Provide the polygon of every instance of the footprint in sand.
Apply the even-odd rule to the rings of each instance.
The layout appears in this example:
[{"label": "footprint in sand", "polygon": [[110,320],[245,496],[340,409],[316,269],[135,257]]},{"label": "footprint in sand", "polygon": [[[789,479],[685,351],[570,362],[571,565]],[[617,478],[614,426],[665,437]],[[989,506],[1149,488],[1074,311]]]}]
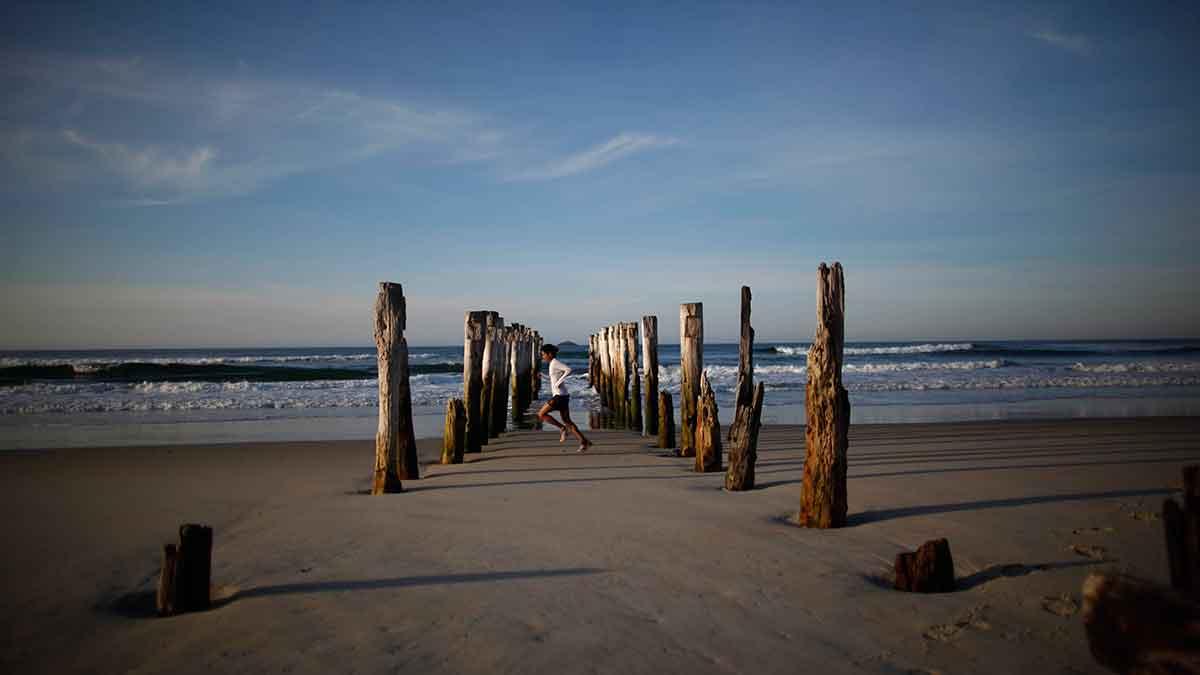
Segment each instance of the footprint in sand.
[{"label": "footprint in sand", "polygon": [[1045,596],[1042,600],[1042,607],[1046,611],[1061,617],[1069,617],[1075,615],[1079,610],[1079,605],[1071,595],[1066,593],[1055,596]]},{"label": "footprint in sand", "polygon": [[1072,534],[1077,535],[1085,535],[1106,534],[1115,532],[1115,528],[1107,526],[1105,527],[1097,527],[1079,528],[1072,530]]},{"label": "footprint in sand", "polygon": [[944,642],[955,640],[961,632],[969,628],[980,630],[989,630],[992,626],[986,620],[983,614],[988,605],[979,605],[972,608],[963,616],[952,623],[935,625],[927,629],[923,634],[926,639]]},{"label": "footprint in sand", "polygon": [[1108,551],[1102,546],[1071,544],[1067,549],[1081,556],[1097,560],[1105,560]]}]

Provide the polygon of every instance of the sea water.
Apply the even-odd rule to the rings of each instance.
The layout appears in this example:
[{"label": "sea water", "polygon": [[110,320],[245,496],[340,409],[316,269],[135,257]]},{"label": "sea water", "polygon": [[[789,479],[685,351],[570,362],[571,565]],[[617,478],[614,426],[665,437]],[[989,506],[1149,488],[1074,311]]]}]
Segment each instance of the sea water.
[{"label": "sea water", "polygon": [[[175,349],[0,352],[0,449],[93,445],[369,438],[374,434],[377,402],[376,355],[371,347],[179,350]],[[1133,341],[932,341],[847,343],[843,379],[851,398],[853,423],[893,423],[1009,419],[1200,414],[1200,340],[1141,340]],[[417,436],[438,436],[446,399],[462,394],[462,346],[410,347],[410,376]],[[807,343],[760,343],[754,353],[755,379],[766,384],[765,423],[802,423]],[[738,357],[736,344],[705,344],[703,358],[725,422],[730,417]],[[575,370],[567,383],[576,420],[585,424],[599,403],[587,380],[587,348],[566,347],[559,357]],[[679,346],[661,345],[660,386],[679,398]]]}]

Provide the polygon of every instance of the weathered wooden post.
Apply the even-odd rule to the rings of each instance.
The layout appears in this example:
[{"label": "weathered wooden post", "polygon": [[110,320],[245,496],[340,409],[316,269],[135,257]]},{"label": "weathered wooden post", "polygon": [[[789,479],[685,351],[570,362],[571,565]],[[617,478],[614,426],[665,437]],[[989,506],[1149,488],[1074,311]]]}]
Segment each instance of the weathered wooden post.
[{"label": "weathered wooden post", "polygon": [[530,400],[536,400],[541,390],[541,348],[544,344],[544,340],[538,331],[534,331],[531,349],[531,393]]},{"label": "weathered wooden post", "polygon": [[757,439],[761,422],[761,413],[765,391],[763,385],[753,386],[753,365],[754,331],[750,323],[751,309],[751,293],[749,287],[743,286],[741,292],[741,337],[739,347],[739,360],[734,419],[729,429],[730,461],[725,483],[727,490],[736,491],[753,489],[754,484]]},{"label": "weathered wooden post", "polygon": [[522,351],[521,346],[521,325],[515,322],[510,329],[510,336],[511,344],[509,353],[510,359],[509,371],[510,377],[509,393],[511,400],[511,416],[514,424],[520,423],[522,414],[518,393],[520,388],[520,363]]},{"label": "weathered wooden post", "polygon": [[599,363],[599,387],[598,392],[600,396],[602,407],[611,410],[612,406],[609,361],[608,331],[608,327],[604,327],[598,334],[598,351],[597,355]]},{"label": "weathered wooden post", "polygon": [[499,433],[492,433],[491,427],[494,414],[494,398],[496,394],[498,363],[498,348],[496,343],[498,334],[503,328],[503,321],[498,312],[488,311],[486,317],[484,344],[481,368],[481,376],[483,385],[481,397],[480,426],[480,439],[481,445],[487,445],[490,438],[495,437]]},{"label": "weathered wooden post", "polygon": [[630,377],[630,400],[631,418],[630,427],[638,432],[642,431],[641,386],[638,364],[638,353],[639,349],[638,326],[637,322],[629,322],[628,327],[628,353]]},{"label": "weathered wooden post", "polygon": [[213,532],[211,527],[197,524],[185,524],[179,527],[179,543],[164,545],[162,565],[155,599],[158,616],[168,616],[179,613],[205,610],[211,606],[211,563],[213,543]]},{"label": "weathered wooden post", "polygon": [[703,311],[702,302],[681,304],[680,311],[680,399],[681,421],[680,456],[691,457],[696,455],[696,443],[695,439],[700,389],[700,382],[703,369]]},{"label": "weathered wooden post", "polygon": [[469,311],[465,313],[464,332],[464,402],[467,414],[466,441],[465,453],[476,453],[481,452],[483,428],[481,420],[482,412],[483,381],[482,377],[483,355],[485,346],[487,311]]},{"label": "weathered wooden post", "polygon": [[374,336],[377,348],[377,361],[379,396],[378,424],[376,439],[376,453],[372,491],[375,495],[402,491],[401,480],[414,480],[420,478],[416,444],[413,430],[407,344],[403,334],[406,323],[406,304],[400,283],[380,282],[375,305]]},{"label": "weathered wooden post", "polygon": [[698,405],[697,422],[695,434],[696,453],[695,460],[695,472],[706,473],[720,471],[722,467],[723,452],[717,406],[715,395],[706,373],[701,374],[701,392]]},{"label": "weathered wooden post", "polygon": [[894,589],[910,592],[929,593],[953,592],[956,588],[955,570],[948,539],[942,538],[925,542],[914,552],[901,552],[895,557],[894,568],[895,577],[893,584]]},{"label": "weathered wooden post", "polygon": [[844,279],[841,264],[835,262],[831,268],[821,263],[817,276],[817,323],[814,340],[807,357],[806,412],[806,459],[804,469],[799,524],[808,527],[823,528],[840,527],[846,524],[847,508],[847,459],[850,406],[846,389],[842,385],[844,334]]},{"label": "weathered wooden post", "polygon": [[156,593],[156,608],[158,616],[169,616],[176,613],[175,599],[176,593],[176,579],[178,560],[178,550],[176,544],[165,544],[163,551],[162,565]]},{"label": "weathered wooden post", "polygon": [[752,403],[748,410],[747,419],[745,423],[746,430],[737,432],[736,437],[731,441],[729,466],[725,482],[725,488],[730,491],[743,491],[753,489],[755,482],[755,467],[757,455],[757,442],[761,424],[761,416],[765,391],[765,385],[760,381],[756,386]]},{"label": "weathered wooden post", "polygon": [[733,390],[733,422],[730,426],[730,432],[727,436],[733,446],[737,446],[737,435],[745,430],[750,416],[750,406],[754,405],[754,329],[750,324],[750,286],[742,286],[742,338],[738,343],[738,379],[737,388]]},{"label": "weathered wooden post", "polygon": [[490,438],[495,438],[505,431],[508,395],[508,368],[510,361],[508,353],[509,348],[508,333],[508,328],[504,326],[504,322],[501,318],[499,327],[495,334],[495,339],[492,356],[494,360],[495,380],[490,399],[490,414],[488,430]]},{"label": "weathered wooden post", "polygon": [[213,541],[213,532],[211,527],[197,524],[185,524],[180,527],[179,534],[180,542],[177,555],[175,578],[175,610],[179,612],[199,611],[209,608],[211,603],[211,561]]},{"label": "weathered wooden post", "polygon": [[447,401],[444,423],[443,446],[441,458],[441,464],[458,464],[463,462],[464,457],[466,425],[466,412],[462,399],[452,398]]},{"label": "weathered wooden post", "polygon": [[676,445],[674,417],[672,398],[669,392],[660,390],[658,404],[658,422],[657,447],[665,449],[674,449]]},{"label": "weathered wooden post", "polygon": [[657,317],[652,315],[642,316],[642,363],[644,371],[644,385],[643,389],[644,403],[644,417],[643,430],[646,435],[656,435],[658,431],[658,366],[657,343]]},{"label": "weathered wooden post", "polygon": [[1182,506],[1170,497],[1164,501],[1162,516],[1166,541],[1169,576],[1172,587],[1179,592],[1200,600],[1200,465],[1187,465],[1182,468],[1183,485]]}]

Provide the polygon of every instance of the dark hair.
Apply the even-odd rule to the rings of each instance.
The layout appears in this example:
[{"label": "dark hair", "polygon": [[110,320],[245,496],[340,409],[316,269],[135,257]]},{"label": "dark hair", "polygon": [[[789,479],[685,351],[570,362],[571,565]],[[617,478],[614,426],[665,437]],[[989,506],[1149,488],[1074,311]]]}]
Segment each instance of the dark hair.
[{"label": "dark hair", "polygon": [[556,357],[559,350],[557,346],[552,344],[546,344],[541,347],[541,352],[550,354],[552,357]]}]

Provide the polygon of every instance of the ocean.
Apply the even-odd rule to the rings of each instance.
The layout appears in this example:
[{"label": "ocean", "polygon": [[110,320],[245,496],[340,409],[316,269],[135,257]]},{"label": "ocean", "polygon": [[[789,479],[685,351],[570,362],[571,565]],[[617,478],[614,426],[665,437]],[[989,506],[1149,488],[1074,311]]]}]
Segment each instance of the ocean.
[{"label": "ocean", "polygon": [[[166,349],[0,352],[0,450],[99,445],[370,438],[374,435],[377,395],[373,347],[264,349]],[[1127,341],[934,341],[846,343],[844,381],[851,397],[853,423],[897,423],[946,421],[1200,414],[1200,340],[1131,340]],[[461,392],[462,346],[409,347],[415,424],[418,437],[440,436],[444,402]],[[756,344],[755,379],[766,384],[764,423],[803,423],[806,342]],[[737,344],[705,344],[705,365],[716,391],[723,421],[729,420],[738,359]],[[559,357],[576,370],[569,380],[575,420],[585,425],[599,404],[587,381],[586,347],[566,347]],[[660,385],[677,396],[679,388],[678,345],[661,345]]]}]

